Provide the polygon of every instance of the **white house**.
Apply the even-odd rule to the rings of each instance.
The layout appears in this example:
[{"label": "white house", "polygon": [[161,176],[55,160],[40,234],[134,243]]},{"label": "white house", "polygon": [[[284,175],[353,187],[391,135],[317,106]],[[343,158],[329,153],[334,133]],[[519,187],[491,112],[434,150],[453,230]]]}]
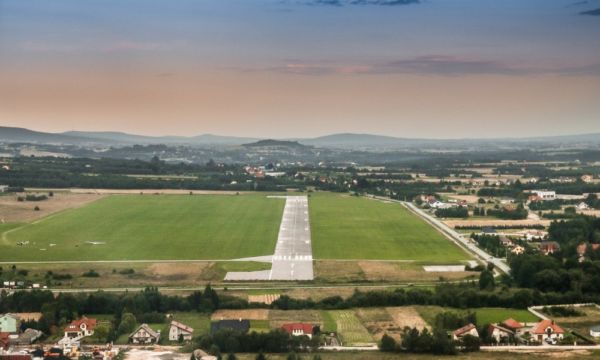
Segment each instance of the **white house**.
[{"label": "white house", "polygon": [[176,321],[172,321],[170,324],[169,333],[169,341],[178,341],[182,335],[183,340],[189,341],[187,340],[192,340],[193,334],[194,329],[188,326]]},{"label": "white house", "polygon": [[531,192],[537,196],[538,200],[544,200],[542,201],[549,200],[555,200],[556,198],[556,193],[555,191],[537,190],[532,190]]},{"label": "white house", "polygon": [[540,342],[557,341],[563,339],[564,334],[564,330],[560,327],[552,320],[547,319],[539,322],[531,331],[531,333],[534,339]]},{"label": "white house", "polygon": [[64,338],[79,338],[87,336],[90,336],[94,334],[94,330],[97,324],[97,320],[95,319],[84,317],[77,320],[73,320],[64,330]]},{"label": "white house", "polygon": [[488,328],[488,335],[492,338],[498,343],[505,343],[511,339],[515,334],[515,332],[505,327],[493,324],[490,324]]},{"label": "white house", "polygon": [[302,323],[290,323],[288,324],[284,324],[282,325],[282,329],[289,334],[293,336],[307,336],[312,339],[313,331],[313,326],[312,324]]},{"label": "white house", "polygon": [[7,191],[9,187],[8,185],[0,185],[0,193],[3,193]]},{"label": "white house", "polygon": [[479,337],[479,334],[474,324],[471,323],[467,325],[452,332],[452,336],[453,340],[458,340],[463,337],[467,335],[470,335],[475,337]]},{"label": "white house", "polygon": [[160,339],[160,331],[155,331],[146,324],[142,324],[132,333],[130,334],[129,339],[131,343],[136,344],[156,344]]},{"label": "white house", "polygon": [[594,337],[595,338],[600,338],[600,325],[596,326],[595,326],[591,328],[590,329],[590,336]]}]

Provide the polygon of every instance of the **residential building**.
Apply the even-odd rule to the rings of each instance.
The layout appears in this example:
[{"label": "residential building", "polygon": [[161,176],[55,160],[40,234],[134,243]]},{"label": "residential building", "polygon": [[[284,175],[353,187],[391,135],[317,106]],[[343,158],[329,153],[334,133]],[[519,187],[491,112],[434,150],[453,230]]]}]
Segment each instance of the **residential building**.
[{"label": "residential building", "polygon": [[590,328],[590,336],[594,337],[595,338],[600,338],[600,325],[598,325]]},{"label": "residential building", "polygon": [[130,343],[135,344],[156,344],[160,339],[160,331],[156,331],[152,329],[146,324],[141,324],[134,332],[129,335],[129,339]]},{"label": "residential building", "polygon": [[579,245],[578,246],[576,250],[579,257],[579,262],[583,262],[585,260],[587,252],[591,250],[592,251],[596,251],[600,249],[600,244],[591,244],[583,243]]},{"label": "residential building", "polygon": [[560,246],[557,242],[553,241],[544,241],[540,243],[540,250],[543,254],[548,255],[552,254],[560,250]]},{"label": "residential building", "polygon": [[4,193],[4,192],[8,191],[9,187],[8,185],[0,185],[0,193]]},{"label": "residential building", "polygon": [[593,176],[591,175],[582,175],[581,178],[582,182],[586,183],[590,183],[593,182]]},{"label": "residential building", "polygon": [[282,325],[282,329],[289,334],[293,336],[307,336],[312,339],[313,331],[313,326],[312,324],[302,323],[287,323],[289,324],[284,324]]},{"label": "residential building", "polygon": [[524,324],[515,320],[511,318],[504,320],[500,325],[505,328],[510,330],[517,334],[521,334],[525,328]]},{"label": "residential building", "polygon": [[19,317],[14,314],[13,314],[8,313],[1,316],[0,317],[0,332],[9,333],[18,333],[20,322]]},{"label": "residential building", "polygon": [[587,203],[583,202],[581,202],[577,205],[576,209],[580,211],[590,210],[590,206]]},{"label": "residential building", "polygon": [[506,343],[511,341],[515,334],[515,332],[505,327],[498,325],[494,324],[490,324],[488,328],[488,334],[490,338],[494,339],[496,343]]},{"label": "residential building", "polygon": [[565,331],[560,327],[552,320],[547,319],[539,322],[531,331],[531,333],[534,339],[540,342],[556,341],[562,339]]},{"label": "residential building", "polygon": [[84,316],[80,319],[74,320],[64,329],[64,338],[80,338],[82,337],[94,335],[94,330],[97,324],[97,320],[92,318],[88,318]]},{"label": "residential building", "polygon": [[458,329],[452,332],[452,339],[454,340],[458,340],[463,337],[467,335],[476,336],[474,337],[479,337],[479,334],[474,324],[471,323]]},{"label": "residential building", "polygon": [[555,200],[556,198],[556,192],[554,191],[540,190],[532,190],[531,193],[536,195],[537,199],[533,201],[540,201]]},{"label": "residential building", "polygon": [[169,341],[178,341],[181,336],[183,340],[188,341],[192,340],[194,329],[177,321],[173,321],[170,323],[169,334]]},{"label": "residential building", "polygon": [[522,246],[521,245],[517,245],[510,250],[512,254],[519,255],[523,254],[524,253],[526,249]]}]

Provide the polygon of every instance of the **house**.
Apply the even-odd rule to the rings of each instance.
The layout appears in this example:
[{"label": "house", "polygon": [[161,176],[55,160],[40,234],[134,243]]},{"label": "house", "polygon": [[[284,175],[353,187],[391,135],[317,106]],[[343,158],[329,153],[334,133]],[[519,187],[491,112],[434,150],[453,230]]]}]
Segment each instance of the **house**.
[{"label": "house", "polygon": [[94,334],[94,330],[97,324],[97,320],[92,318],[88,318],[84,316],[77,320],[73,320],[64,330],[64,338],[79,338],[87,336],[90,336]]},{"label": "house", "polygon": [[15,345],[24,346],[33,344],[37,340],[42,337],[43,333],[41,331],[29,328],[28,328],[16,338],[10,340],[11,345]]},{"label": "house", "polygon": [[0,185],[0,193],[3,193],[8,191],[9,187],[8,185]]},{"label": "house", "polygon": [[490,338],[495,340],[496,343],[505,343],[509,341],[514,337],[515,333],[514,331],[505,327],[498,325],[494,324],[490,324],[488,328],[488,334]]},{"label": "house", "polygon": [[6,332],[0,332],[0,354],[1,354],[3,350],[8,350],[9,346],[9,336],[10,334]]},{"label": "house", "polygon": [[576,207],[577,210],[582,211],[589,210],[590,208],[588,204],[584,202],[580,202]]},{"label": "house", "polygon": [[192,340],[194,329],[177,321],[173,321],[170,323],[169,334],[169,341],[178,341],[180,338],[180,336],[186,341]]},{"label": "house", "polygon": [[518,321],[511,318],[504,320],[500,325],[506,328],[515,332],[519,332],[526,327],[525,326],[525,325]]},{"label": "house", "polygon": [[593,176],[591,175],[582,175],[581,178],[582,182],[586,183],[590,183],[593,182]]},{"label": "house", "polygon": [[510,250],[512,254],[519,255],[523,254],[525,252],[525,248],[524,247],[520,245],[517,245]]},{"label": "house", "polygon": [[513,242],[507,237],[503,235],[502,234],[499,238],[499,242],[505,247],[509,247],[513,246]]},{"label": "house", "polygon": [[211,335],[221,330],[231,330],[240,332],[245,333],[249,331],[250,327],[250,320],[241,319],[237,320],[219,320],[221,321],[211,323]]},{"label": "house", "polygon": [[476,336],[474,337],[479,337],[479,334],[474,324],[471,323],[458,329],[452,332],[452,339],[454,340],[458,340],[463,337],[467,335]]},{"label": "house", "polygon": [[556,193],[555,191],[537,190],[532,190],[531,193],[538,197],[537,198],[537,199],[533,201],[540,201],[555,200],[556,198]]},{"label": "house", "polygon": [[596,251],[600,250],[600,244],[588,244],[590,245],[589,247],[587,243],[583,243],[579,245],[578,245],[576,250],[579,257],[579,262],[583,262],[587,253],[590,249],[592,251]]},{"label": "house", "polygon": [[540,250],[543,254],[548,255],[552,254],[560,250],[560,246],[557,242],[553,241],[544,241],[540,243]]},{"label": "house", "polygon": [[134,332],[129,335],[129,342],[133,344],[156,344],[160,339],[160,331],[155,331],[146,324],[141,324]]},{"label": "house", "polygon": [[312,324],[302,323],[287,323],[289,324],[284,324],[282,325],[282,329],[289,334],[293,336],[307,336],[312,339],[313,331],[313,326]]},{"label": "house", "polygon": [[565,331],[560,327],[552,320],[547,319],[541,321],[536,325],[535,325],[531,331],[531,333],[534,339],[540,342],[556,341],[562,339]]},{"label": "house", "polygon": [[590,336],[596,338],[600,338],[600,325],[598,325],[590,328]]},{"label": "house", "polygon": [[19,317],[14,314],[10,314],[8,313],[1,316],[0,317],[0,332],[11,333],[17,333],[19,329],[20,323]]}]

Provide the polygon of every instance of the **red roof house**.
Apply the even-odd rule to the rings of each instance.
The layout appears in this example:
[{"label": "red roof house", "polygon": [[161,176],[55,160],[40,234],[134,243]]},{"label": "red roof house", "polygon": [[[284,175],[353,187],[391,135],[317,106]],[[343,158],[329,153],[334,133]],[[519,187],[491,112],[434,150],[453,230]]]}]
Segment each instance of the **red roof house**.
[{"label": "red roof house", "polygon": [[73,338],[80,337],[89,336],[93,335],[95,328],[97,324],[97,320],[92,318],[88,318],[84,316],[81,318],[73,321],[64,329],[65,337],[69,337]]},{"label": "red roof house", "polygon": [[292,336],[307,336],[311,338],[312,338],[313,332],[313,326],[312,324],[302,323],[288,323],[290,324],[286,324],[282,325],[282,329]]},{"label": "red roof house", "polygon": [[520,329],[524,327],[525,326],[521,323],[511,318],[509,318],[500,324],[507,328],[514,331]]},{"label": "red roof house", "polygon": [[560,327],[552,320],[547,319],[541,321],[532,329],[531,334],[539,341],[543,341],[549,339],[562,339],[565,331]]},{"label": "red roof house", "polygon": [[479,338],[479,334],[474,324],[471,323],[458,329],[452,332],[452,336],[454,340],[457,340],[462,337],[466,335],[471,335]]}]

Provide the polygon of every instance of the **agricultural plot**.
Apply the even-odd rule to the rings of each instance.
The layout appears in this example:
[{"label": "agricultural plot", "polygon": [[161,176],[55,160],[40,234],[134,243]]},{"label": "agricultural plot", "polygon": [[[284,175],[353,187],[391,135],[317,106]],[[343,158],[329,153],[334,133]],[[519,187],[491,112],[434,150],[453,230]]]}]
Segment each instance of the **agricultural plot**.
[{"label": "agricultural plot", "polygon": [[435,325],[435,319],[437,314],[448,311],[451,311],[459,313],[474,312],[476,316],[477,326],[483,326],[487,324],[500,322],[509,318],[512,318],[520,322],[526,323],[540,321],[537,317],[528,311],[523,309],[501,308],[492,308],[488,307],[469,309],[459,309],[447,308],[436,306],[415,306],[418,312],[427,323],[432,326]]},{"label": "agricultural plot", "polygon": [[331,194],[313,194],[310,198],[310,218],[313,241],[313,256],[317,259],[361,259],[384,260],[412,260],[443,264],[454,263],[470,258],[469,256],[421,219],[398,204],[345,195]]},{"label": "agricultural plot", "polygon": [[80,208],[68,210],[32,223],[3,231],[0,247],[0,261],[49,261],[116,260],[182,260],[227,259],[267,255],[273,253],[283,210],[284,201],[280,199],[270,199],[261,194],[246,195],[203,195],[199,196],[171,195],[120,195],[107,197]]},{"label": "agricultural plot", "polygon": [[[353,310],[335,310],[333,311],[327,311],[328,315],[335,321],[337,332],[344,346],[359,346],[375,342],[373,338],[355,314]],[[325,328],[327,328],[326,324]]]}]

